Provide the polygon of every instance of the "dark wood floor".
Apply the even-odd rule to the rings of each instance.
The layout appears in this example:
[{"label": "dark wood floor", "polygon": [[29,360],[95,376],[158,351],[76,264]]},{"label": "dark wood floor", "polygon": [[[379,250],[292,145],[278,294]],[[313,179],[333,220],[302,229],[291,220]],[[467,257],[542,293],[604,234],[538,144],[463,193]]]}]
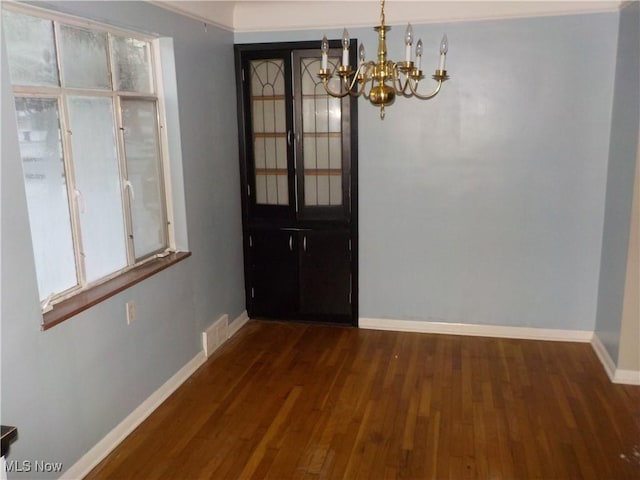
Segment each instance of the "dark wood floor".
[{"label": "dark wood floor", "polygon": [[533,341],[373,331],[314,325],[251,321],[221,349],[86,478],[93,479],[273,478],[346,479],[428,478],[447,479],[640,479],[640,387],[615,385],[609,381],[589,344]]}]

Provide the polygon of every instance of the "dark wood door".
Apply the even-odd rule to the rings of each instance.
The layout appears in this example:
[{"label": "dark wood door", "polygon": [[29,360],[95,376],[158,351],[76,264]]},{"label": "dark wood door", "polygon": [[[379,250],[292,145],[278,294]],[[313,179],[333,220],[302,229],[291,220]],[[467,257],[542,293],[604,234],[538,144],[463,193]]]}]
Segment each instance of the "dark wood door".
[{"label": "dark wood door", "polygon": [[329,316],[335,317],[326,320],[339,320],[340,316],[349,316],[351,309],[351,273],[350,236],[348,231],[329,230],[300,231],[299,259],[300,305],[300,312],[306,315]]},{"label": "dark wood door", "polygon": [[296,231],[266,229],[259,229],[250,231],[249,240],[249,262],[250,288],[248,292],[248,313],[253,316],[279,316],[285,318],[289,317],[298,310],[298,240]]}]

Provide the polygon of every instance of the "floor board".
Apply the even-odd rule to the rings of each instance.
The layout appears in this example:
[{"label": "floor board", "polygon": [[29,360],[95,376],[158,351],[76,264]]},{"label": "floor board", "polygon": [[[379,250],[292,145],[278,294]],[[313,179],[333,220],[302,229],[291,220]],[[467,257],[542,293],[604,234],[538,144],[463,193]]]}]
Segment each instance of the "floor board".
[{"label": "floor board", "polygon": [[189,479],[193,478],[354,479],[398,478],[427,479],[640,479],[640,387],[611,384],[589,344],[378,331],[294,323],[251,321],[217,352],[120,445],[88,475],[87,479]]}]

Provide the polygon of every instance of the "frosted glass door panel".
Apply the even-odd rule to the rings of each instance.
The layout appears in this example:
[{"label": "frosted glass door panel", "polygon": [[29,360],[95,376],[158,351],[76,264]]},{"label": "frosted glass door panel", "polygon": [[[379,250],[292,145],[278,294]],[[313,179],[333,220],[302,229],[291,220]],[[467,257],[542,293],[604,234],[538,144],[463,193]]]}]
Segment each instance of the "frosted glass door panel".
[{"label": "frosted glass door panel", "polygon": [[139,259],[155,252],[163,250],[167,247],[167,225],[164,213],[164,198],[163,179],[159,149],[156,107],[155,102],[142,100],[122,100],[122,111],[128,179],[132,187],[130,194],[135,258]]},{"label": "frosted glass door panel", "polygon": [[[342,100],[328,95],[317,75],[320,65],[320,58],[301,58],[302,114],[302,134],[304,189],[304,207],[316,207],[339,206],[343,204],[342,185],[343,165]],[[339,58],[329,57],[329,69],[335,69],[339,63]],[[333,85],[334,90],[339,91],[339,85]]]},{"label": "frosted glass door panel", "polygon": [[80,221],[83,242],[82,249],[84,258],[87,282],[90,283],[125,267],[127,263],[125,227],[123,221],[123,210],[114,126],[113,106],[110,98],[73,96],[69,98],[68,106],[71,132],[72,149],[74,161]]},{"label": "frosted glass door panel", "polygon": [[111,85],[109,75],[106,34],[71,27],[62,25],[60,29],[61,50],[64,85],[68,87],[100,89],[110,89]]},{"label": "frosted glass door panel", "polygon": [[58,107],[56,99],[15,98],[18,126],[20,154],[23,166],[25,187],[40,299],[43,300],[51,294],[64,291],[77,285],[77,278],[65,175],[65,169],[62,155]]},{"label": "frosted glass door panel", "polygon": [[7,46],[9,64],[12,83],[15,85],[58,86],[59,82],[52,21],[3,10],[2,15],[4,35]]},{"label": "frosted glass door panel", "polygon": [[267,59],[250,61],[251,102],[253,125],[253,143],[255,184],[256,192],[255,199],[257,205],[289,205],[289,199],[287,149],[287,134],[285,104],[284,61],[280,59]]}]

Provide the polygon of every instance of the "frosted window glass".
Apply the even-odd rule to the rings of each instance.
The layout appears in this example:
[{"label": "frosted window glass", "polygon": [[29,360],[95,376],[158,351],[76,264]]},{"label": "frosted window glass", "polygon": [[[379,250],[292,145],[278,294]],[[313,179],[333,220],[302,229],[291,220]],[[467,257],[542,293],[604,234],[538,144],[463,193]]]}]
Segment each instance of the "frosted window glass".
[{"label": "frosted window glass", "polygon": [[[302,93],[305,95],[327,95],[320,79],[317,74],[321,66],[321,59],[317,57],[301,58]],[[332,91],[336,92],[340,91],[341,83],[341,78],[335,73],[329,81],[329,87]],[[328,57],[328,67],[330,71],[335,72],[342,60],[337,57]]]},{"label": "frosted window glass", "polygon": [[317,192],[316,177],[312,175],[305,175],[304,178],[305,205],[312,206],[317,205]]},{"label": "frosted window glass", "polygon": [[304,135],[303,140],[303,155],[305,168],[315,168],[316,163],[317,159],[316,148],[316,137]]},{"label": "frosted window glass", "polygon": [[265,152],[266,147],[264,138],[259,138],[254,141],[254,147],[255,169],[262,169],[266,168],[266,150]]},{"label": "frosted window glass", "polygon": [[133,194],[131,198],[135,257],[138,259],[158,251],[163,250],[167,247],[166,219],[164,215],[164,198],[163,179],[159,149],[156,107],[155,102],[140,100],[122,100],[122,111],[128,179],[133,187]]},{"label": "frosted window glass", "polygon": [[284,62],[280,59],[267,59],[265,60],[255,60],[251,62],[251,91],[253,97],[281,95],[285,95],[284,74]]},{"label": "frosted window glass", "polygon": [[288,177],[285,175],[277,175],[278,203],[281,205],[288,205]]},{"label": "frosted window glass", "polygon": [[333,98],[328,99],[328,128],[330,132],[341,132],[341,99],[332,97]]},{"label": "frosted window glass", "polygon": [[331,205],[342,205],[342,177],[334,175],[329,177],[329,196],[330,196],[329,200]]},{"label": "frosted window glass", "polygon": [[286,137],[278,137],[275,139],[276,157],[276,167],[280,170],[287,170],[287,161],[286,154],[287,154],[286,147],[287,149],[286,142]]},{"label": "frosted window glass", "polygon": [[264,132],[276,132],[275,122],[275,110],[273,101],[265,101],[263,107],[263,116]]},{"label": "frosted window glass", "polygon": [[264,101],[260,99],[261,100],[253,100],[253,113],[252,115],[253,119],[253,128],[254,132],[261,133],[265,131],[264,122]]},{"label": "frosted window glass", "polygon": [[320,175],[316,177],[317,187],[317,204],[323,206],[330,205],[329,198],[330,198],[329,191],[329,177],[324,175],[320,176]]},{"label": "frosted window glass", "polygon": [[108,98],[74,96],[69,98],[68,106],[73,157],[75,169],[76,185],[80,195],[79,200],[80,224],[87,282],[92,282],[115,271],[122,269],[127,264],[125,234],[116,145],[112,101]]},{"label": "frosted window glass", "polygon": [[260,174],[256,174],[256,203],[261,204],[267,204],[267,192],[266,175]]},{"label": "frosted window glass", "polygon": [[7,46],[9,64],[12,83],[16,85],[29,85],[58,86],[59,82],[53,34],[53,25],[51,21],[8,11],[2,11],[3,20],[2,25]]},{"label": "frosted window glass", "polygon": [[64,164],[62,154],[58,108],[56,99],[16,98],[15,102],[18,126],[20,153],[23,165],[24,179],[40,299],[43,300],[51,294],[66,290],[76,285],[77,280]]},{"label": "frosted window glass", "polygon": [[275,138],[264,138],[265,145],[266,159],[266,168],[271,169],[276,168],[276,159],[277,155]]},{"label": "frosted window glass", "polygon": [[340,137],[329,137],[329,168],[336,169],[342,169],[342,143]]},{"label": "frosted window glass", "polygon": [[250,71],[250,76],[252,100],[253,140],[254,147],[253,154],[256,189],[256,203],[267,205],[288,205],[288,200],[286,126],[285,104],[284,95],[284,63],[281,59],[252,60]]},{"label": "frosted window glass", "polygon": [[325,169],[329,167],[329,150],[328,152],[330,138],[324,136],[319,137],[311,137],[310,139],[312,144],[311,149],[315,149],[315,164],[310,161],[314,159],[314,155],[309,158],[305,157],[305,168],[320,168]]},{"label": "frosted window glass", "polygon": [[61,61],[65,86],[81,88],[111,89],[109,74],[106,41],[106,34],[62,25],[60,29]]},{"label": "frosted window glass", "polygon": [[112,42],[113,72],[116,86],[116,90],[135,92],[152,93],[150,49],[148,42],[135,39],[116,36],[111,36]]}]

